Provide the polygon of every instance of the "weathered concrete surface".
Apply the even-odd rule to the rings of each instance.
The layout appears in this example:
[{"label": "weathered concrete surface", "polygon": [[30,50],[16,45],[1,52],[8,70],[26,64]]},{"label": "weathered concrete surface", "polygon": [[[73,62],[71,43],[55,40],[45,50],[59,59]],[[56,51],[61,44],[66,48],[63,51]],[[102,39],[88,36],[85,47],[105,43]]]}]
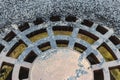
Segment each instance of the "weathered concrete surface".
[{"label": "weathered concrete surface", "polygon": [[[89,80],[93,80],[93,74],[92,69],[88,68],[90,67],[90,64],[87,59],[85,59],[81,60],[79,64],[79,61],[78,61],[81,54],[78,52],[72,50],[66,49],[59,49],[55,52],[51,53],[52,52],[47,53],[43,53],[48,55],[44,55],[47,57],[39,56],[34,62],[30,73],[31,77],[30,75],[30,80],[87,80],[89,76]],[[80,66],[78,65],[82,65],[82,67]],[[73,78],[75,79],[70,79]]]},{"label": "weathered concrete surface", "polygon": [[120,1],[118,0],[33,0],[0,0],[0,27],[7,26],[12,23],[21,23],[27,21],[31,22],[36,19],[35,18],[39,16],[42,17],[48,18],[50,15],[56,13],[54,14],[66,15],[71,14],[79,17],[83,19],[88,19],[93,21],[94,22],[114,28],[116,34],[119,35],[120,35],[120,26],[119,28],[120,22]]}]

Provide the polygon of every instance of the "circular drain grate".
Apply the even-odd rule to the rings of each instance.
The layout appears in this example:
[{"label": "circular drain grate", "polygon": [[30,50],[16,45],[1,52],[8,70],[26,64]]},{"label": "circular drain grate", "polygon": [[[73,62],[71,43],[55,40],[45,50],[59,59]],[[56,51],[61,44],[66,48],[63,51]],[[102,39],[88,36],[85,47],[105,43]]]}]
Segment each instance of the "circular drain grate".
[{"label": "circular drain grate", "polygon": [[[84,79],[88,80],[84,77],[89,77],[89,80],[119,80],[120,78],[120,40],[113,34],[113,30],[107,28],[99,25],[87,20],[83,20],[83,21],[73,16],[69,16],[65,18],[61,18],[60,16],[52,16],[49,21],[43,22],[45,21],[41,19],[43,18],[38,18],[32,23],[27,23],[27,22],[22,25],[18,26],[16,25],[12,25],[11,29],[5,29],[5,32],[0,34],[1,38],[0,45],[0,67],[1,65],[0,74],[0,80],[32,80],[36,78],[36,79],[41,80],[62,80],[79,80]],[[42,71],[43,72],[43,76],[39,75]],[[62,70],[68,71],[63,73]],[[78,53],[77,56],[74,54]],[[56,62],[53,61],[56,60]],[[61,56],[63,57],[58,57]],[[77,57],[77,62],[76,60]],[[62,61],[65,60],[67,61]],[[56,66],[59,65],[58,67]]]}]

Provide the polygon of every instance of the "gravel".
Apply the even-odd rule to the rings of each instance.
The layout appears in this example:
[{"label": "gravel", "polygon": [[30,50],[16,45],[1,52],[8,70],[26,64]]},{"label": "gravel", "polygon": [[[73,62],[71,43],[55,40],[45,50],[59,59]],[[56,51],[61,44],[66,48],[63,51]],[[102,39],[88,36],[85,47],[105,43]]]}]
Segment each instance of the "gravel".
[{"label": "gravel", "polygon": [[99,24],[107,26],[114,29],[116,34],[119,35],[120,35],[120,26],[119,28],[120,22],[120,0],[0,0],[0,28],[7,27],[8,25],[8,28],[10,24],[22,24],[24,22],[31,22],[35,20],[37,16],[38,17],[42,17],[47,19],[49,17],[54,14],[55,15],[59,15],[63,16],[72,15],[76,16],[82,19],[87,19]]}]

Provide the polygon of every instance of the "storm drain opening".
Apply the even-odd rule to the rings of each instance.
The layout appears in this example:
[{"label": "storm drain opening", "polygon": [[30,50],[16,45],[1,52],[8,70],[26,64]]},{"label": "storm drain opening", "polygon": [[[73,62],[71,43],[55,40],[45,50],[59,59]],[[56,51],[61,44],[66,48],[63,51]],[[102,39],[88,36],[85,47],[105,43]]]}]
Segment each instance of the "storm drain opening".
[{"label": "storm drain opening", "polygon": [[70,36],[72,34],[73,28],[74,27],[66,26],[54,26],[53,29],[54,35],[69,35]]},{"label": "storm drain opening", "polygon": [[43,23],[45,21],[41,18],[36,18],[36,20],[32,22],[36,25],[38,25]]},{"label": "storm drain opening", "polygon": [[109,38],[111,42],[115,45],[116,45],[120,44],[120,40],[115,36],[112,36]]},{"label": "storm drain opening", "polygon": [[80,29],[78,33],[77,37],[89,43],[90,44],[92,44],[99,39],[98,37],[84,30]]},{"label": "storm drain opening", "polygon": [[56,43],[58,47],[67,47],[69,42],[70,41],[64,40],[56,40]]},{"label": "storm drain opening", "polygon": [[36,31],[35,31],[29,34],[27,34],[27,37],[33,42],[35,42],[46,37],[48,37],[48,34],[46,29],[41,29]]},{"label": "storm drain opening", "polygon": [[20,40],[15,44],[14,45],[9,51],[7,54],[8,57],[11,57],[17,59],[26,48],[28,46],[21,40]]},{"label": "storm drain opening", "polygon": [[83,53],[87,48],[84,46],[78,43],[75,43],[74,48],[74,50],[79,51],[77,52]]},{"label": "storm drain opening", "polygon": [[12,80],[12,73],[14,65],[9,63],[3,62],[0,70],[0,80]]},{"label": "storm drain opening", "polygon": [[43,52],[47,50],[51,49],[51,47],[50,42],[45,42],[47,43],[44,43],[38,46],[39,49]]},{"label": "storm drain opening", "polygon": [[104,80],[103,70],[101,69],[99,70],[95,70],[94,73],[94,80]]},{"label": "storm drain opening", "polygon": [[96,29],[96,31],[101,32],[99,33],[104,34],[109,31],[106,29],[106,28],[99,25],[98,25]]},{"label": "storm drain opening", "polygon": [[29,28],[30,27],[28,23],[26,22],[24,23],[18,27],[20,31],[23,31]]},{"label": "storm drain opening", "polygon": [[8,33],[3,39],[8,42],[12,40],[16,35],[13,31],[12,31]]},{"label": "storm drain opening", "polygon": [[81,24],[87,26],[87,27],[91,27],[93,24],[93,22],[85,19],[85,20],[82,21]]},{"label": "storm drain opening", "polygon": [[24,67],[20,67],[19,78],[20,80],[27,79],[29,74],[29,69]]},{"label": "storm drain opening", "polygon": [[117,58],[113,51],[112,51],[106,43],[103,43],[102,45],[98,47],[98,50],[107,62],[110,61],[117,60]]},{"label": "storm drain opening", "polygon": [[26,56],[27,57],[23,60],[27,62],[33,63],[34,59],[35,60],[37,56],[37,54],[32,51]]},{"label": "storm drain opening", "polygon": [[1,43],[0,46],[0,53],[4,48],[4,47]]},{"label": "storm drain opening", "polygon": [[91,64],[92,65],[101,63],[99,61],[93,53],[92,53],[88,55],[87,58]]},{"label": "storm drain opening", "polygon": [[112,74],[110,72],[110,80],[116,80]]},{"label": "storm drain opening", "polygon": [[111,76],[111,80],[119,80],[120,78],[120,66],[116,66],[114,67],[110,67],[109,70],[111,75],[109,76]]}]

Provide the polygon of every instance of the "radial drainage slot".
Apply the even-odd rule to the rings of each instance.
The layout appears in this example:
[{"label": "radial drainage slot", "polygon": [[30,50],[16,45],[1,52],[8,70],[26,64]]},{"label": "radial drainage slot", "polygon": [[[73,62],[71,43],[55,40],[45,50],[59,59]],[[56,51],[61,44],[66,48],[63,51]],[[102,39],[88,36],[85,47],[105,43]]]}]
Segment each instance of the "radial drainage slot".
[{"label": "radial drainage slot", "polygon": [[92,53],[91,54],[87,56],[87,59],[90,61],[91,65],[98,64],[100,63],[96,56]]},{"label": "radial drainage slot", "polygon": [[20,80],[28,78],[29,73],[29,69],[24,67],[20,67],[19,78]]},{"label": "radial drainage slot", "polygon": [[80,24],[87,26],[87,27],[91,27],[93,24],[94,23],[88,20],[82,20],[84,21]]},{"label": "radial drainage slot", "polygon": [[66,40],[56,40],[57,46],[60,47],[67,47],[69,42]]},{"label": "radial drainage slot", "polygon": [[83,40],[84,40],[89,43],[92,44],[99,39],[99,38],[91,33],[90,33],[87,31],[80,29],[77,37],[82,39]]},{"label": "radial drainage slot", "polygon": [[0,70],[0,80],[12,80],[12,73],[14,65],[9,63],[4,62],[3,61],[2,66]]},{"label": "radial drainage slot", "polygon": [[120,66],[115,66],[117,67],[111,67],[109,68],[111,76],[111,80],[119,80],[120,78]]},{"label": "radial drainage slot", "polygon": [[113,44],[117,45],[120,44],[120,40],[115,36],[112,36],[108,39],[112,40],[110,41],[114,43]]},{"label": "radial drainage slot", "polygon": [[32,63],[33,63],[33,62],[37,56],[36,53],[35,54],[32,50],[26,57],[24,60],[25,61]]},{"label": "radial drainage slot", "polygon": [[16,58],[17,59],[26,48],[27,47],[25,43],[21,40],[20,40],[15,44],[14,45],[9,51],[7,54],[8,57]]},{"label": "radial drainage slot", "polygon": [[32,22],[36,25],[38,25],[43,23],[45,21],[41,18],[36,18],[36,20]]},{"label": "radial drainage slot", "polygon": [[1,43],[0,46],[0,53],[4,48],[4,47]]},{"label": "radial drainage slot", "polygon": [[107,44],[103,43],[98,49],[99,51],[106,61],[110,61],[117,60],[117,59],[114,53],[109,47]]},{"label": "radial drainage slot", "polygon": [[94,72],[94,80],[104,80],[103,70],[97,70],[95,71]]},{"label": "radial drainage slot", "polygon": [[30,27],[28,23],[26,21],[25,23],[21,25],[18,27],[20,31],[23,31],[29,28]]},{"label": "radial drainage slot", "polygon": [[97,25],[99,26],[95,29],[102,34],[104,34],[109,31],[105,28],[99,25]]},{"label": "radial drainage slot", "polygon": [[84,46],[78,43],[75,43],[74,48],[75,50],[81,52],[79,53],[83,53],[87,48]]},{"label": "radial drainage slot", "polygon": [[12,40],[16,35],[13,31],[9,32],[4,38],[4,40],[8,42]]},{"label": "radial drainage slot", "polygon": [[54,35],[71,35],[73,30],[73,28],[69,26],[54,26],[53,29]]},{"label": "radial drainage slot", "polygon": [[38,46],[41,51],[43,52],[51,48],[50,43],[51,42],[48,42],[44,43]]},{"label": "radial drainage slot", "polygon": [[32,42],[36,42],[38,40],[42,39],[49,36],[48,35],[48,34],[46,29],[41,29],[36,31],[29,33],[31,34],[27,34],[27,36]]}]

